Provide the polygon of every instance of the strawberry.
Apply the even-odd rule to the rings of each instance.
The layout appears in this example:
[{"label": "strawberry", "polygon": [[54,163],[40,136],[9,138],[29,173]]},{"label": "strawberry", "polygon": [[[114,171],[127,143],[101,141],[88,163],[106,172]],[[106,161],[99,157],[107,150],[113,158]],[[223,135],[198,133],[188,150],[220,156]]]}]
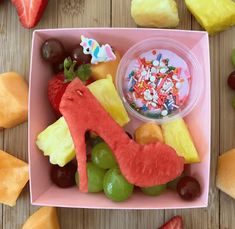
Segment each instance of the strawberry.
[{"label": "strawberry", "polygon": [[61,114],[59,110],[59,106],[61,101],[61,99],[66,89],[69,84],[75,77],[79,77],[84,83],[86,85],[90,83],[91,83],[90,75],[91,73],[90,66],[91,65],[87,64],[80,65],[75,71],[76,61],[72,61],[69,57],[64,60],[64,72],[61,72],[53,76],[53,78],[49,81],[48,86],[48,97],[52,107],[57,115],[57,116],[61,116]]},{"label": "strawberry", "polygon": [[12,2],[15,6],[20,20],[22,25],[26,28],[30,28],[28,29],[35,27],[41,18],[44,11],[48,3],[48,0],[12,0]]},{"label": "strawberry", "polygon": [[159,228],[160,229],[183,229],[183,221],[181,216],[174,216],[174,217],[169,220],[169,221]]},{"label": "strawberry", "polygon": [[58,116],[61,116],[59,109],[60,102],[63,95],[66,89],[69,84],[69,82],[66,83],[65,80],[64,73],[62,72],[57,74],[49,81],[48,86],[48,97],[51,104],[53,108]]}]

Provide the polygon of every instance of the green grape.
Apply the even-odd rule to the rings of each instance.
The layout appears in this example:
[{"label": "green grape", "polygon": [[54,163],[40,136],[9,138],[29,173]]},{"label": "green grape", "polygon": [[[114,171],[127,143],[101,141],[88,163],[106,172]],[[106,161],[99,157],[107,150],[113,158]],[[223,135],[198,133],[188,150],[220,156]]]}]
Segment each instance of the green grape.
[{"label": "green grape", "polygon": [[114,169],[110,169],[105,175],[103,185],[104,192],[106,196],[110,199],[114,201],[120,202],[126,200],[132,195],[134,186],[127,181],[121,173],[119,169],[120,168],[112,168]]},{"label": "green grape", "polygon": [[166,184],[162,184],[164,185],[159,185],[150,187],[142,188],[141,189],[146,195],[155,196],[157,196],[163,193],[166,189]]},{"label": "green grape", "polygon": [[232,51],[232,62],[235,68],[235,47]]},{"label": "green grape", "polygon": [[234,96],[232,103],[233,108],[235,109],[235,98]]},{"label": "green grape", "polygon": [[184,172],[183,174],[179,176],[173,180],[167,183],[167,187],[173,190],[176,190],[177,186],[178,183],[180,179],[184,176],[185,176]]},{"label": "green grape", "polygon": [[[99,192],[103,190],[103,179],[104,181],[105,170],[104,170],[100,168],[94,164],[90,162],[87,163],[87,167],[88,185],[88,192],[92,193],[97,192]],[[79,186],[79,177],[77,172],[75,175],[75,180],[77,185]]]},{"label": "green grape", "polygon": [[116,167],[117,165],[116,161],[111,150],[107,144],[103,142],[94,146],[92,150],[92,162],[101,168],[106,169],[108,169]]}]

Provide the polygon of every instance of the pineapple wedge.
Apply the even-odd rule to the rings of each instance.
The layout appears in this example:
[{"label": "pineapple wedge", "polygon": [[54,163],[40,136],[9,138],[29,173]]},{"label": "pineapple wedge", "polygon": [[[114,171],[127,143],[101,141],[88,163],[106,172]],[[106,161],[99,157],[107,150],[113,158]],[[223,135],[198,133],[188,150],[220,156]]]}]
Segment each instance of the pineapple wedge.
[{"label": "pineapple wedge", "polygon": [[87,86],[88,88],[91,92],[97,99],[103,107],[111,116],[120,126],[123,126],[129,122],[129,118],[127,113],[118,94],[114,85],[112,81],[112,77],[111,75],[107,75],[106,79],[104,79],[98,80]]},{"label": "pineapple wedge", "polygon": [[164,123],[162,126],[163,134],[165,142],[165,143],[169,145],[176,150],[178,155],[184,157],[185,159],[185,163],[189,164],[194,163],[200,162],[199,154],[198,153],[193,142],[187,126],[183,119],[181,118],[171,122]]},{"label": "pineapple wedge", "polygon": [[52,164],[57,164],[62,167],[70,161],[75,157],[75,150],[72,138],[66,122],[64,118],[65,117],[62,117],[59,119],[54,123],[48,127],[38,135],[36,142],[37,145],[40,150],[42,150],[45,156],[49,156],[51,165]]}]

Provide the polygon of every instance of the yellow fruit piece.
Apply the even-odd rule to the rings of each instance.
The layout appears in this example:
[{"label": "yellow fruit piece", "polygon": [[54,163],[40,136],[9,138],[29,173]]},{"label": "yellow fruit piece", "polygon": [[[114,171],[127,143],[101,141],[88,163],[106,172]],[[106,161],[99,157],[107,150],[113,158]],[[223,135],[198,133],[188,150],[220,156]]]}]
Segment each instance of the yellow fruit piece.
[{"label": "yellow fruit piece", "polygon": [[180,118],[174,121],[162,124],[163,135],[164,137],[165,143],[169,145],[176,150],[178,155],[184,157],[185,159],[185,163],[193,163],[200,162],[200,160],[199,156],[192,139],[190,133],[186,124],[182,118]]},{"label": "yellow fruit piece", "polygon": [[157,142],[157,141],[164,142],[164,140],[162,132],[161,127],[156,124],[152,123],[144,123],[136,129],[134,134],[135,138],[135,141],[140,144],[147,144]]},{"label": "yellow fruit piece", "polygon": [[104,79],[98,80],[92,83],[87,86],[88,88],[91,92],[97,99],[103,107],[111,116],[120,126],[123,126],[129,122],[129,118],[127,113],[118,94],[112,81],[112,78],[109,74],[106,79]]},{"label": "yellow fruit piece", "polygon": [[29,178],[28,168],[28,164],[5,152],[0,150],[0,203],[2,203],[10,206],[14,206],[16,203],[16,201],[22,190]]},{"label": "yellow fruit piece", "polygon": [[25,223],[22,228],[23,229],[60,229],[60,227],[56,210],[56,208],[52,207],[42,207],[30,216]]},{"label": "yellow fruit piece", "polygon": [[226,193],[235,199],[235,148],[226,152],[219,157],[218,162],[217,170],[216,185],[219,189]]},{"label": "yellow fruit piece", "polygon": [[207,30],[210,35],[211,33],[211,35],[224,30],[229,27],[235,25],[235,2],[232,0],[185,0],[186,5],[187,7],[197,20],[201,26]]},{"label": "yellow fruit piece", "polygon": [[94,80],[105,79],[108,74],[112,76],[113,78],[113,82],[115,83],[116,74],[119,63],[121,59],[121,56],[119,52],[116,51],[114,52],[116,56],[116,60],[112,61],[99,63],[97,64],[91,65],[92,77]]},{"label": "yellow fruit piece", "polygon": [[24,79],[18,74],[14,72],[10,72],[6,73],[0,74],[0,108],[1,106],[0,113],[0,127],[3,128],[10,128],[15,126],[23,122],[27,121],[28,115],[28,87]]},{"label": "yellow fruit piece", "polygon": [[132,0],[131,7],[131,14],[136,24],[137,24],[144,27],[151,27],[168,28],[175,27],[178,25],[179,21],[177,5],[175,1],[173,0],[164,0],[160,1],[156,0]]},{"label": "yellow fruit piece", "polygon": [[52,164],[57,164],[62,167],[70,161],[75,157],[75,151],[73,141],[71,135],[64,117],[62,117],[59,119],[54,123],[48,127],[38,135],[36,142],[37,145],[39,149],[43,151],[45,156],[49,156],[51,165]]}]

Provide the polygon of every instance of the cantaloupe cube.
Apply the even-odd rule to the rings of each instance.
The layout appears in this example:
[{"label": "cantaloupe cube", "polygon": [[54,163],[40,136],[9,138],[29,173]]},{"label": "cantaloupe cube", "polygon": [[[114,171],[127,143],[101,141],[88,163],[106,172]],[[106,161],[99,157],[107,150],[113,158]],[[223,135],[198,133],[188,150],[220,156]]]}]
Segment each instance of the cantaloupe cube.
[{"label": "cantaloupe cube", "polygon": [[28,116],[28,87],[24,79],[18,74],[14,72],[10,72],[6,73],[0,74],[0,105],[1,109],[0,110],[0,128],[10,128],[15,126],[21,123],[26,121]]},{"label": "cantaloupe cube", "polygon": [[164,123],[162,126],[163,133],[164,139],[166,144],[169,145],[176,150],[177,154],[185,158],[185,163],[193,163],[200,162],[199,154],[198,153],[186,124],[182,118],[177,118],[179,119],[170,122]]},{"label": "cantaloupe cube", "polygon": [[43,207],[41,208],[30,216],[23,226],[22,229],[60,229],[56,208],[52,207]]},{"label": "cantaloupe cube", "polygon": [[10,206],[14,206],[19,195],[29,178],[28,169],[28,164],[24,162],[9,154],[5,152],[0,150],[0,203],[2,203]]},{"label": "cantaloupe cube", "polygon": [[217,173],[216,182],[216,186],[221,190],[235,199],[235,148],[227,152],[226,152],[220,156],[218,160]]},{"label": "cantaloupe cube", "polygon": [[94,80],[105,79],[108,74],[109,74],[112,76],[114,84],[115,83],[116,75],[118,66],[121,59],[121,56],[119,52],[115,51],[116,59],[117,60],[106,62],[102,62],[97,64],[91,65],[92,77]]}]

